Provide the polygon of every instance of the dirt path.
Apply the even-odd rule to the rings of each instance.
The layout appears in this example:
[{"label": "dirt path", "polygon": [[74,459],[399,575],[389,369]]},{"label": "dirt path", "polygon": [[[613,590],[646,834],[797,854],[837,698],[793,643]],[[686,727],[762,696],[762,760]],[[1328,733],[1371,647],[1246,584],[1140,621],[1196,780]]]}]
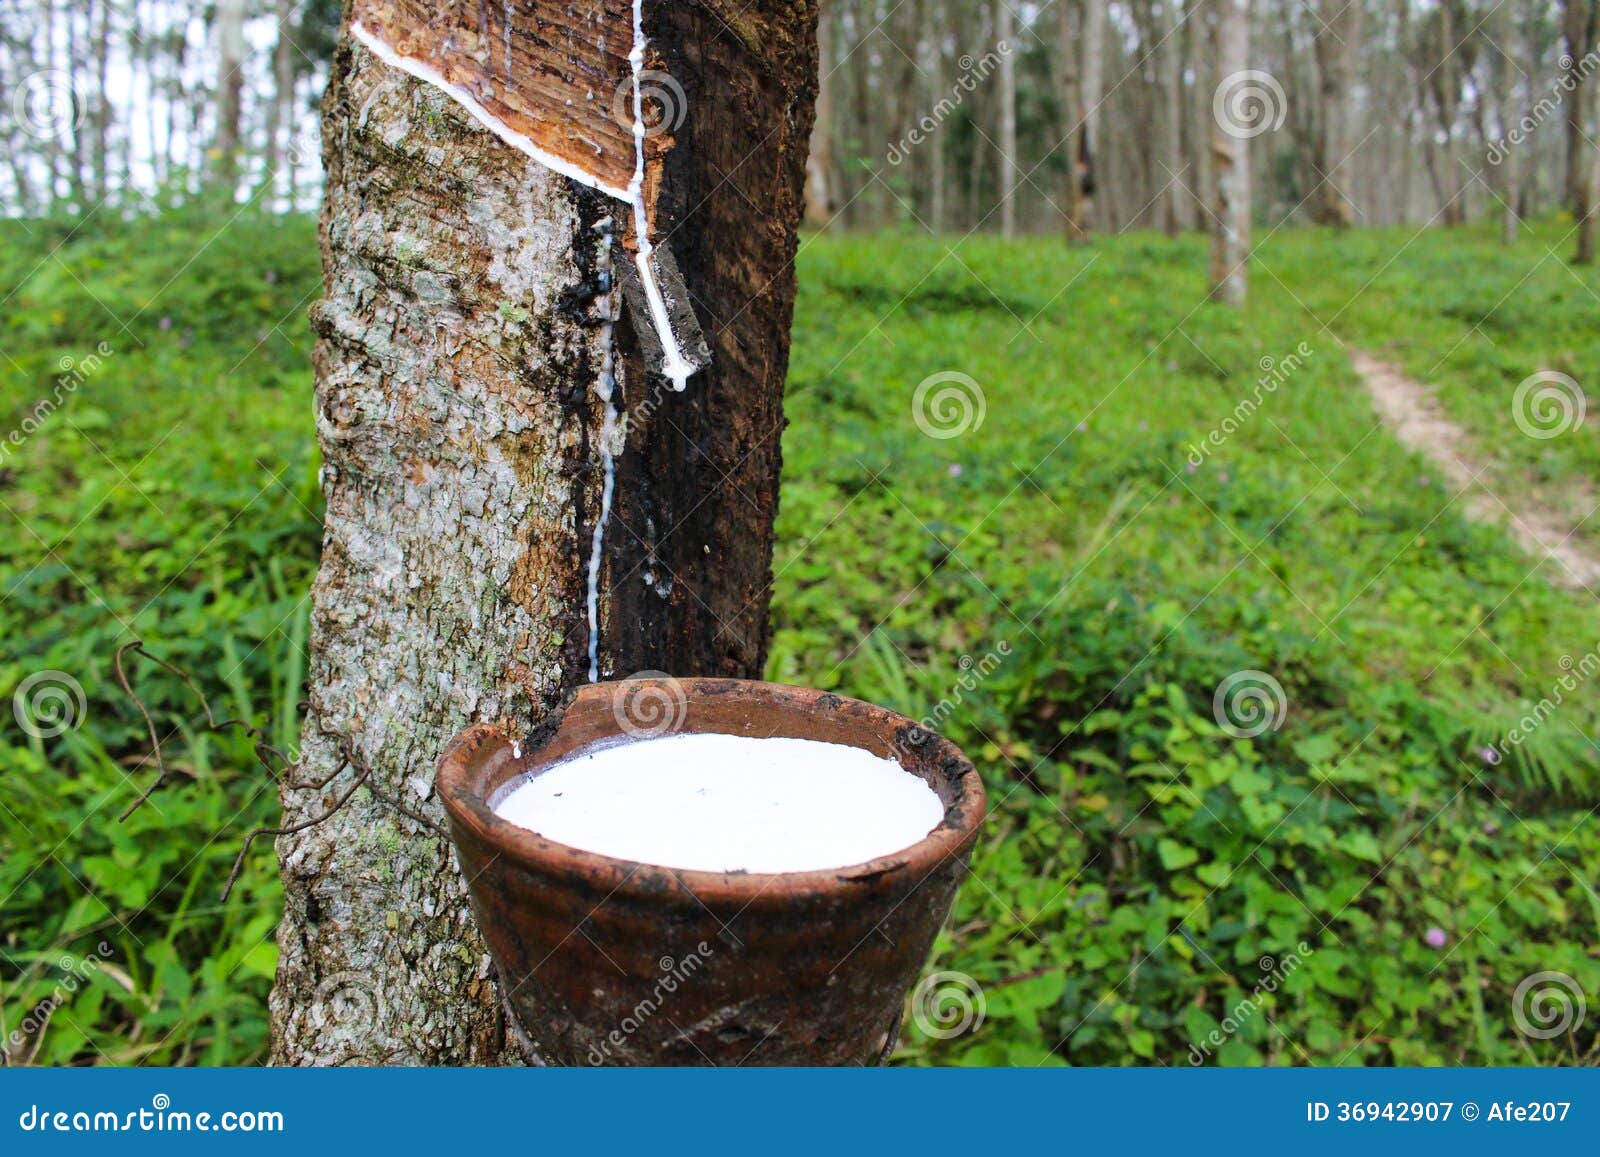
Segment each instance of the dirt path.
[{"label": "dirt path", "polygon": [[[1600,589],[1600,559],[1569,536],[1576,519],[1562,514],[1556,505],[1540,501],[1540,495],[1514,509],[1491,492],[1480,479],[1484,466],[1470,458],[1470,438],[1465,430],[1445,417],[1430,388],[1367,352],[1351,347],[1348,351],[1354,368],[1362,379],[1385,426],[1403,442],[1435,463],[1456,490],[1466,489],[1465,504],[1469,517],[1504,525],[1514,540],[1528,553],[1557,563],[1552,580],[1573,588]],[[1573,507],[1587,497],[1586,511],[1593,505],[1593,496],[1572,494],[1565,505]]]}]

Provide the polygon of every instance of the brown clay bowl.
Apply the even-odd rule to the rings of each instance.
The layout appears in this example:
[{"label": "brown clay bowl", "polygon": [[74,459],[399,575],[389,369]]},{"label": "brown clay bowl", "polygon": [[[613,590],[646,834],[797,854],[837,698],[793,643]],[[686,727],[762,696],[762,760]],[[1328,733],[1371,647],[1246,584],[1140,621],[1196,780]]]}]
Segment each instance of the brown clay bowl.
[{"label": "brown clay bowl", "polygon": [[[833,694],[757,681],[661,678],[587,685],[537,747],[522,747],[488,725],[473,726],[452,741],[439,762],[438,784],[476,919],[497,965],[502,994],[540,1060],[559,1064],[828,1065],[872,1063],[893,1046],[903,1003],[949,910],[985,813],[984,789],[972,765],[955,746],[895,712]],[[945,820],[922,840],[896,854],[836,870],[775,874],[680,870],[640,864],[561,845],[503,820],[491,810],[513,782],[595,745],[690,731],[814,739],[858,746],[898,761],[929,784],[945,804]]]}]

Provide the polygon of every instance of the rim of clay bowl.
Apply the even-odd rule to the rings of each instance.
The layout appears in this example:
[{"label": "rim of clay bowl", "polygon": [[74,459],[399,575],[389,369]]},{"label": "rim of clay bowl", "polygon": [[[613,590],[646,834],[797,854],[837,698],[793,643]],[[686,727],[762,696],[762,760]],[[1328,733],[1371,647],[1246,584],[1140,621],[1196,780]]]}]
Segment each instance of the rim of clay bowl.
[{"label": "rim of clay bowl", "polygon": [[[978,772],[957,746],[908,717],[868,702],[819,690],[754,680],[661,677],[593,683],[582,685],[560,720],[517,757],[513,753],[520,741],[492,724],[471,725],[448,744],[438,762],[437,787],[451,821],[506,858],[542,874],[583,877],[610,887],[613,893],[660,895],[665,890],[724,897],[757,906],[857,888],[893,873],[920,881],[971,849],[986,815],[986,795]],[[684,697],[686,717],[674,734],[711,733],[820,738],[806,723],[835,713],[880,742],[867,750],[897,760],[906,771],[921,776],[942,799],[945,817],[928,834],[904,849],[860,863],[800,872],[723,872],[668,867],[624,859],[559,843],[498,816],[489,802],[509,785],[542,764],[552,765],[599,746],[633,740],[614,711],[615,697],[622,688]],[[800,720],[796,727],[757,732],[696,725],[693,706],[729,697],[754,703],[778,717]],[[896,741],[913,746],[927,773],[908,766]],[[574,718],[593,724],[577,737],[566,729]],[[491,779],[487,795],[475,785]]]}]

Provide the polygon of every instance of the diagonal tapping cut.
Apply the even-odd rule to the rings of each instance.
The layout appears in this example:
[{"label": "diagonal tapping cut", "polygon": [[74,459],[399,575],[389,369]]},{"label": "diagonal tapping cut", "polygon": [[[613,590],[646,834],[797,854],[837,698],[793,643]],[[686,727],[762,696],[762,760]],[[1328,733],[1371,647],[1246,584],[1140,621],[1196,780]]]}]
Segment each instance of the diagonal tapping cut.
[{"label": "diagonal tapping cut", "polygon": [[[650,233],[654,202],[646,187],[662,159],[647,157],[646,141],[652,134],[644,114],[646,47],[643,1],[602,0],[551,33],[549,40],[520,46],[512,34],[509,3],[498,16],[490,5],[481,6],[472,25],[464,6],[432,6],[405,0],[357,0],[352,11],[350,34],[385,63],[441,90],[502,140],[544,166],[629,205],[634,228],[635,264],[649,321],[663,354],[657,370],[680,392],[699,366],[686,351],[704,347],[691,333],[686,343],[675,329],[669,297],[684,299],[676,304],[680,323],[692,318],[686,292],[664,284]],[[626,57],[619,57],[607,47],[606,32],[626,20],[632,37]],[[625,102],[609,97],[626,95],[632,121],[624,126],[615,110]],[[503,23],[497,37],[491,25],[497,19]]]}]

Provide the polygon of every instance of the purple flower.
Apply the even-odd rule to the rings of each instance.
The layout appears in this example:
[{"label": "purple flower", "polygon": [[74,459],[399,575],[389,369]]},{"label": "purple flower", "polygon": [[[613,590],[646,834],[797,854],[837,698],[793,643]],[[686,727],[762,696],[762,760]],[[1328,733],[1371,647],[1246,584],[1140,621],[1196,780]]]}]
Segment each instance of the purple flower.
[{"label": "purple flower", "polygon": [[1430,484],[1430,479],[1426,476],[1422,476],[1417,479],[1419,487],[1427,488]]},{"label": "purple flower", "polygon": [[158,323],[159,329],[165,331],[171,329],[173,324],[171,317],[161,317]]},{"label": "purple flower", "polygon": [[959,477],[963,472],[963,468],[961,464],[957,463],[950,463],[946,471],[950,477]]},{"label": "purple flower", "polygon": [[1194,474],[1198,470],[1198,466],[1191,462],[1186,464],[1186,473]]},{"label": "purple flower", "polygon": [[1485,747],[1480,749],[1479,754],[1483,762],[1490,765],[1494,765],[1500,763],[1500,754],[1492,747]]},{"label": "purple flower", "polygon": [[1077,424],[1076,428],[1078,432],[1083,432],[1087,430],[1087,425],[1086,421],[1081,421]]},{"label": "purple flower", "polygon": [[1443,949],[1447,942],[1447,936],[1444,930],[1435,926],[1428,928],[1424,934],[1424,940],[1432,949]]}]

